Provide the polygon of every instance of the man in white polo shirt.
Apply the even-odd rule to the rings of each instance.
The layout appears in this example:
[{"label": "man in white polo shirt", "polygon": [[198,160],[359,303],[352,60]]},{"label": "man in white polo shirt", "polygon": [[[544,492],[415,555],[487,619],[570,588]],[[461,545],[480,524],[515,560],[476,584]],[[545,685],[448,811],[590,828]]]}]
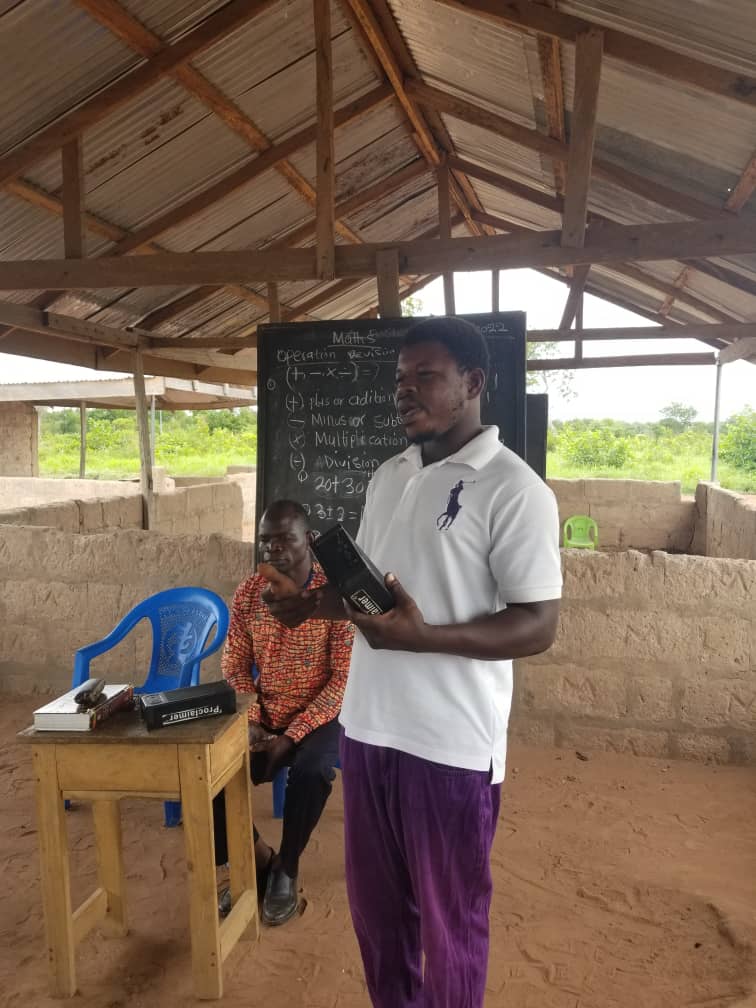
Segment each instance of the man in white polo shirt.
[{"label": "man in white polo shirt", "polygon": [[[357,629],[341,717],[347,887],[370,994],[374,1008],[482,1008],[485,988],[491,884],[489,857],[497,822],[512,693],[512,659],[547,650],[556,634],[561,583],[557,508],[552,492],[525,463],[498,442],[498,429],[481,425],[480,404],[489,360],[485,341],[475,326],[454,317],[423,320],[408,331],[398,358],[395,399],[411,447],[379,468],[370,485],[357,542],[386,575],[397,604],[387,615],[370,617],[349,610]],[[305,618],[344,618],[344,604],[330,588],[302,594],[294,586],[272,587],[270,607],[282,622],[296,623]]]}]

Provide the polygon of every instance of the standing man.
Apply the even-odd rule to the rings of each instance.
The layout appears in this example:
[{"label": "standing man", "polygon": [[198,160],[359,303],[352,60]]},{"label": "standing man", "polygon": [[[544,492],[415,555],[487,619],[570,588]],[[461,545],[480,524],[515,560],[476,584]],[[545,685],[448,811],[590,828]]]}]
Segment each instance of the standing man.
[{"label": "standing man", "polygon": [[[556,635],[561,584],[557,507],[552,492],[522,460],[499,443],[496,427],[482,427],[480,406],[488,365],[487,345],[477,328],[459,318],[434,318],[415,324],[406,335],[396,366],[395,402],[411,446],[378,468],[369,487],[358,542],[385,576],[397,604],[389,613],[372,617],[349,611],[358,628],[342,714],[342,756],[347,884],[353,921],[362,954],[368,987],[374,1008],[482,1008],[488,955],[488,918],[492,887],[489,858],[497,821],[512,692],[512,659],[545,651]],[[303,593],[282,579],[265,594],[274,613],[289,625],[312,615],[344,618],[344,605],[330,588]]]},{"label": "standing man", "polygon": [[[343,698],[354,632],[343,610],[338,623],[318,618],[291,630],[273,618],[260,596],[268,581],[258,573],[241,582],[233,598],[229,630],[221,665],[224,677],[240,693],[257,694],[257,701],[248,708],[252,783],[271,782],[281,768],[289,767],[280,851],[276,854],[254,830],[258,883],[264,892],[262,919],[268,925],[283,924],[298,911],[298,862],[320,817],[331,792],[338,755],[340,728],[337,720]],[[262,560],[276,572],[287,576],[298,588],[317,589],[325,583],[325,576],[309,552],[312,536],[305,510],[295,501],[279,500],[266,509],[259,526],[258,543]],[[224,800],[222,793],[214,801],[216,864],[223,865],[228,859]],[[230,911],[230,897],[227,891],[221,895],[221,913]]]}]

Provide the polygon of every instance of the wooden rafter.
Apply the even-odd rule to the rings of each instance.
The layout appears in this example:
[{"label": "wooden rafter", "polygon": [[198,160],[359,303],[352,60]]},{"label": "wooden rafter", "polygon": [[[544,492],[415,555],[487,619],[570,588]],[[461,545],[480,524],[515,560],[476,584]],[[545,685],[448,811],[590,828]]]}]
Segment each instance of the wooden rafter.
[{"label": "wooden rafter", "polygon": [[[715,340],[730,343],[746,338],[756,338],[756,323],[726,323],[720,324],[689,323],[682,325],[671,325],[647,327],[606,327],[583,329],[581,334],[584,341],[619,340],[633,340],[682,338],[701,340]],[[575,334],[566,333],[558,329],[548,330],[529,330],[527,336],[529,342],[548,342],[571,341]]]},{"label": "wooden rafter", "polygon": [[[570,153],[567,146],[532,129],[450,93],[417,81],[406,81],[406,92],[421,105],[435,108],[451,116],[490,131],[503,138],[551,158],[566,161]],[[624,168],[610,161],[594,157],[591,175],[691,218],[713,218],[730,219],[733,215],[728,212],[700,201]]]},{"label": "wooden rafter", "polygon": [[[661,46],[615,29],[605,28],[604,50],[607,56],[648,70],[659,75],[732,100],[744,103],[752,108],[756,107],[756,80]],[[590,29],[594,23],[526,0],[509,0],[503,4],[500,0],[438,0],[448,6],[473,14],[481,18],[518,30],[553,37],[573,44],[580,33]]]},{"label": "wooden rafter", "polygon": [[313,0],[313,14],[315,37],[317,132],[316,153],[316,257],[319,276],[323,279],[332,279],[335,271],[335,194],[334,141],[333,72],[331,32],[330,0]]},{"label": "wooden rafter", "polygon": [[[450,171],[448,166],[444,160],[437,169],[439,235],[443,238],[451,238],[451,200]],[[454,283],[454,270],[444,272],[443,279],[445,314],[450,315],[456,314]]]},{"label": "wooden rafter", "polygon": [[[422,112],[409,96],[405,87],[406,74],[416,74],[417,70],[397,28],[391,12],[383,0],[347,0],[360,28],[364,39],[381,65],[408,120],[415,142],[431,168],[437,168],[443,156]],[[452,196],[464,217],[472,234],[480,234],[481,230],[471,216],[471,208],[481,208],[470,182],[462,177],[452,184]],[[451,141],[447,134],[447,153],[452,153]]]},{"label": "wooden rafter", "polygon": [[83,206],[83,190],[82,145],[79,137],[75,137],[64,146],[61,151],[62,185],[62,202],[64,233],[64,253],[67,258],[82,258],[85,253],[84,222],[82,214]]},{"label": "wooden rafter", "polygon": [[528,371],[568,370],[579,369],[654,366],[713,365],[717,359],[715,353],[705,353],[638,355],[609,357],[587,357],[531,359],[526,362]]},{"label": "wooden rafter", "polygon": [[273,4],[276,0],[231,0],[227,4],[209,16],[196,28],[189,32],[173,45],[164,46],[156,55],[125,74],[71,111],[37,133],[0,159],[0,186],[45,156],[52,153],[103,119],[115,109],[131,100],[172,69],[195,57],[233,32]]},{"label": "wooden rafter", "polygon": [[[563,84],[560,40],[554,37],[540,34],[537,37],[537,44],[544,100],[544,106],[549,136],[563,143],[566,142],[564,88]],[[565,196],[566,178],[564,163],[558,160],[551,160],[551,168],[554,179],[555,191],[558,196]],[[555,0],[551,0],[551,6],[555,5]]]},{"label": "wooden rafter", "polygon": [[559,327],[559,331],[564,331],[569,330],[576,317],[583,295],[590,270],[590,265],[576,267],[571,281],[568,296],[565,305]]},{"label": "wooden rafter", "polygon": [[740,212],[750,198],[756,188],[756,151],[750,159],[748,164],[742,173],[740,178],[728,197],[725,203],[726,209],[735,212]]},{"label": "wooden rafter", "polygon": [[751,358],[756,360],[756,334],[754,335],[744,336],[721,351],[719,357],[720,363],[725,364],[740,359],[746,359]]},{"label": "wooden rafter", "polygon": [[562,243],[569,246],[583,245],[588,213],[588,201],[597,119],[598,101],[603,45],[603,33],[598,29],[591,29],[578,35],[576,42],[574,99],[571,122],[567,180],[562,230]]},{"label": "wooden rafter", "polygon": [[[691,270],[691,266],[684,266],[673,282],[673,286],[676,291],[680,291],[686,286]],[[663,302],[659,308],[659,313],[664,316],[668,315],[677,297],[677,293],[670,292],[666,296]]]},{"label": "wooden rafter", "polygon": [[[399,250],[401,275],[419,275],[450,270],[487,270],[491,268],[523,268],[676,259],[685,250],[684,259],[756,253],[756,233],[750,221],[733,217],[728,221],[708,220],[679,223],[628,226],[611,224],[590,225],[583,248],[561,247],[561,230],[494,236],[340,245],[336,247],[336,277],[373,277],[377,250],[388,247]],[[317,279],[314,249],[292,249],[233,252],[179,253],[145,257],[104,258],[91,260],[33,260],[0,262],[0,290],[69,289],[242,283]]]}]

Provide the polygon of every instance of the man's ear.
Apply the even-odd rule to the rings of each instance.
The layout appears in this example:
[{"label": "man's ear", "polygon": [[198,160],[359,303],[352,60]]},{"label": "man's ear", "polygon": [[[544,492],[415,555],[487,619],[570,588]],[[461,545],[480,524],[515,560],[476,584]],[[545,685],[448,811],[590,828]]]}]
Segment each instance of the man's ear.
[{"label": "man's ear", "polygon": [[309,547],[312,547],[313,543],[317,537],[317,533],[312,530],[308,529],[306,533],[306,537]]},{"label": "man's ear", "polygon": [[481,396],[485,387],[486,381],[485,372],[480,368],[473,368],[466,372],[468,395],[469,399],[473,399]]}]

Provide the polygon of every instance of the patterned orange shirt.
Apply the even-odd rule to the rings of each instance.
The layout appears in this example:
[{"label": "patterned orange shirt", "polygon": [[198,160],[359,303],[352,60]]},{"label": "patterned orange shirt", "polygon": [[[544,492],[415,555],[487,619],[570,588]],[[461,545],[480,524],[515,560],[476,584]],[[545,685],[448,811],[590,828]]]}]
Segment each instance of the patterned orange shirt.
[{"label": "patterned orange shirt", "polygon": [[[296,628],[287,628],[273,617],[260,596],[268,582],[256,573],[241,583],[234,594],[229,629],[221,664],[223,676],[238,692],[257,695],[257,702],[249,707],[249,721],[273,729],[284,728],[287,736],[297,743],[318,727],[337,717],[340,711],[349,667],[354,631],[353,625],[347,621],[309,620]],[[320,565],[314,564],[308,587],[315,588],[327,582]],[[257,684],[253,683],[253,665],[259,673]]]}]

